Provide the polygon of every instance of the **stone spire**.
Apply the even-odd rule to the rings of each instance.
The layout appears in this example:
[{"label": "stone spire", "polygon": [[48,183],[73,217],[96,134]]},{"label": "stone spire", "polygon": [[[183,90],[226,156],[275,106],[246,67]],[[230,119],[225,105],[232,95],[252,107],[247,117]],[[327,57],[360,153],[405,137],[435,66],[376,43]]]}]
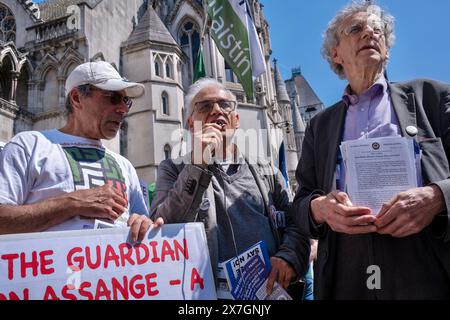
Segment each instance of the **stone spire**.
[{"label": "stone spire", "polygon": [[129,38],[124,44],[126,46],[141,43],[148,41],[154,44],[163,44],[173,46],[177,46],[176,42],[152,6],[148,6],[147,10],[139,22],[136,28],[134,29]]},{"label": "stone spire", "polygon": [[296,103],[293,103],[292,106],[292,115],[293,123],[294,133],[303,133],[304,135],[306,127],[303,120],[301,116],[300,112]]},{"label": "stone spire", "polygon": [[274,77],[277,100],[280,103],[289,104],[290,102],[285,83],[282,79],[281,75],[278,68],[276,59],[273,60],[274,64]]},{"label": "stone spire", "polygon": [[296,102],[295,98],[291,105],[292,107],[292,119],[294,131],[295,141],[297,154],[297,158],[300,159],[302,151],[302,145],[305,134],[306,127],[300,113],[299,108]]}]

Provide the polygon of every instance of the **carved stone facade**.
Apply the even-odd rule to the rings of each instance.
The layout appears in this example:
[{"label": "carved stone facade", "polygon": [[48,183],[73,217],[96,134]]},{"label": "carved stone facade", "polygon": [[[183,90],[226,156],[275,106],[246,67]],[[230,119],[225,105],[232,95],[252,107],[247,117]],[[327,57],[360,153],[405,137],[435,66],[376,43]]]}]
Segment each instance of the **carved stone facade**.
[{"label": "carved stone facade", "polygon": [[[277,93],[276,76],[271,64],[271,50],[268,24],[263,14],[263,5],[257,0],[248,0],[252,12],[265,56],[267,72],[256,79],[255,101],[247,101],[242,87],[223,59],[209,34],[209,25],[205,21],[205,11],[201,0],[50,0],[37,4],[29,0],[0,0],[0,18],[9,21],[0,32],[0,141],[8,141],[15,134],[24,130],[39,130],[60,127],[64,124],[65,82],[68,75],[79,64],[88,61],[104,60],[110,62],[127,78],[146,85],[146,95],[136,100],[123,128],[117,138],[105,143],[108,147],[130,159],[142,179],[148,182],[156,181],[156,168],[162,160],[169,156],[176,157],[185,150],[181,144],[185,119],[183,102],[185,90],[192,82],[193,68],[202,37],[207,76],[215,78],[223,83],[238,96],[241,129],[263,129],[268,147],[261,151],[278,165],[278,152],[283,139],[288,153],[296,152],[297,145],[293,131],[293,121],[288,98]],[[296,165],[294,158],[288,155],[288,167],[291,172]]]}]

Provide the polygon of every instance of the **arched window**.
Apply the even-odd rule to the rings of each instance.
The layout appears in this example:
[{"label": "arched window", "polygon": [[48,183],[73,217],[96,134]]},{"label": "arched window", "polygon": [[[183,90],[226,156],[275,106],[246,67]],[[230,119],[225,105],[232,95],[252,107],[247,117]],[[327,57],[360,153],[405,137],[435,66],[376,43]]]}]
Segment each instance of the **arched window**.
[{"label": "arched window", "polygon": [[161,72],[160,63],[157,59],[154,64],[155,71],[155,75],[161,77]]},{"label": "arched window", "polygon": [[0,98],[1,98],[5,100],[9,100],[12,98],[11,95],[11,88],[12,82],[11,73],[13,70],[13,60],[12,58],[8,53],[0,64]]},{"label": "arched window", "polygon": [[179,33],[180,37],[180,46],[184,53],[188,56],[189,60],[188,65],[189,79],[192,79],[193,75],[193,72],[197,57],[200,46],[200,35],[198,26],[190,21],[186,21],[182,26]]},{"label": "arched window", "polygon": [[161,97],[161,101],[162,113],[165,115],[169,115],[169,98],[167,93],[165,92],[163,92]]},{"label": "arched window", "polygon": [[15,19],[10,9],[4,5],[0,3],[0,41],[7,42],[11,41],[15,42],[16,38],[16,24]]},{"label": "arched window", "polygon": [[167,61],[165,66],[166,70],[165,69],[166,75],[166,77],[172,79],[173,79],[172,71],[171,62],[169,61]]},{"label": "arched window", "polygon": [[166,159],[166,160],[171,158],[171,148],[169,144],[166,144],[164,147],[164,159]]}]

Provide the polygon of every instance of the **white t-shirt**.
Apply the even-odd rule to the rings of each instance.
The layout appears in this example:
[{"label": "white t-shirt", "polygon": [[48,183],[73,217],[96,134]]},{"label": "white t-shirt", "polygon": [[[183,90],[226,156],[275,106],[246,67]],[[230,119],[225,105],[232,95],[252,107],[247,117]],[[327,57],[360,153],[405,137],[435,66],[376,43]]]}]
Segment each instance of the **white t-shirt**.
[{"label": "white t-shirt", "polygon": [[[78,190],[88,189],[103,185],[107,183],[117,188],[128,201],[128,213],[148,214],[136,172],[131,163],[123,157],[105,148],[99,140],[93,140],[65,134],[56,129],[45,131],[30,131],[17,134],[4,148],[0,155],[0,204],[20,205],[31,204],[53,197]],[[47,230],[47,231],[89,229],[94,227],[94,219],[75,217]]]}]

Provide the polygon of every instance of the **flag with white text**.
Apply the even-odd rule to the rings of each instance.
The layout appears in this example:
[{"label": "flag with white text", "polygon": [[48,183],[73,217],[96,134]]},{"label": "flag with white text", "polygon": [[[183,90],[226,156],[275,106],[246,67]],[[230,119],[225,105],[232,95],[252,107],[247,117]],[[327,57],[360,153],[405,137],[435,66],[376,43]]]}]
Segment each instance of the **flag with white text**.
[{"label": "flag with white text", "polygon": [[253,79],[265,72],[264,56],[260,44],[255,26],[248,11],[246,1],[240,0],[208,0],[208,13],[212,20],[211,29],[211,35],[215,42],[220,52],[238,78],[244,89],[248,98],[253,98]]}]

